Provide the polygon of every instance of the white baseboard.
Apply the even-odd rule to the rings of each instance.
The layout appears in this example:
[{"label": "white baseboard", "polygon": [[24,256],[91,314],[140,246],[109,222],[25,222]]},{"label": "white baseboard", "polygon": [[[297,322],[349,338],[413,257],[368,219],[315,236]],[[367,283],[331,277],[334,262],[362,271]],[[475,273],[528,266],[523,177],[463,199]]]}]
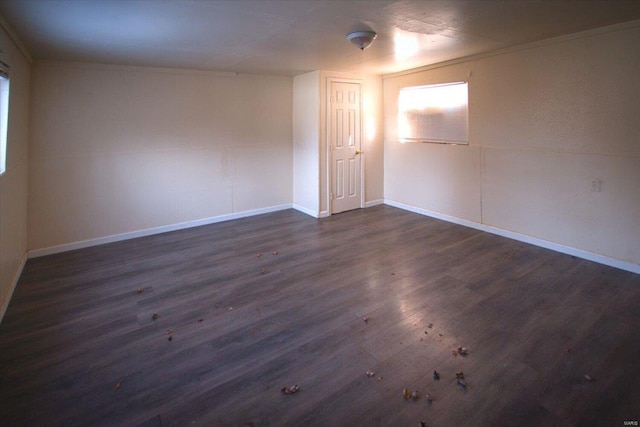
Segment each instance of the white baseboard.
[{"label": "white baseboard", "polygon": [[384,200],[382,199],[376,199],[378,200],[374,200],[366,202],[364,207],[367,208],[384,204]]},{"label": "white baseboard", "polygon": [[[325,218],[331,216],[330,212],[326,210],[318,212],[312,210],[296,204],[293,204],[292,208],[311,216],[315,218]],[[379,199],[373,201],[365,202],[364,208],[367,208],[379,205],[384,204],[384,199]]]},{"label": "white baseboard", "polygon": [[293,203],[292,208],[315,218],[319,218],[321,216],[318,212],[300,205]]},{"label": "white baseboard", "polygon": [[21,261],[12,279],[7,296],[6,300],[2,302],[2,304],[0,307],[0,323],[1,323],[13,294],[28,258],[26,252],[23,256]]},{"label": "white baseboard", "polygon": [[157,234],[184,229],[242,218],[289,209],[293,206],[289,204],[285,204],[269,207],[239,212],[191,221],[163,226],[103,237],[32,250],[28,251],[28,258],[34,258],[64,252],[88,247]]},{"label": "white baseboard", "polygon": [[633,264],[587,251],[567,246],[511,231],[439,213],[394,201],[385,198],[384,203],[388,205],[412,212],[472,228],[498,235],[573,256],[635,273],[640,275],[640,265]]}]

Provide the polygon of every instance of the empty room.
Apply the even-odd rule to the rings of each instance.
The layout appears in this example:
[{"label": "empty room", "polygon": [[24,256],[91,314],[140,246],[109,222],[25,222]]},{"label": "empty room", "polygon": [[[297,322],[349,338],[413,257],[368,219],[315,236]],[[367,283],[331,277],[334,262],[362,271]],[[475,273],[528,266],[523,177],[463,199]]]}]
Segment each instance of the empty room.
[{"label": "empty room", "polygon": [[0,426],[638,426],[640,411],[640,0],[605,0],[1,0],[0,5]]}]

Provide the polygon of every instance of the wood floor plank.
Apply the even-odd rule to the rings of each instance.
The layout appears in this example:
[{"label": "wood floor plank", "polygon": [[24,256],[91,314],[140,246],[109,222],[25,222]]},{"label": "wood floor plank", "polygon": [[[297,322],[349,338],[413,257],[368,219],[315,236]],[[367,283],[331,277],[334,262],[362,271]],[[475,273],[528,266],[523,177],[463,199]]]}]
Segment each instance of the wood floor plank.
[{"label": "wood floor plank", "polygon": [[[377,425],[484,426],[618,425],[640,419],[640,276],[479,231],[385,206],[379,206],[317,219],[289,210],[72,251],[28,260],[0,328],[0,424],[10,426],[150,426]],[[401,397],[403,388],[419,391],[423,397],[415,401]],[[294,395],[282,395],[280,388],[296,384],[302,389]],[[457,384],[455,372],[464,372],[467,387]],[[459,345],[469,348],[466,357],[452,353]],[[424,397],[426,392],[435,398],[430,404]]]}]

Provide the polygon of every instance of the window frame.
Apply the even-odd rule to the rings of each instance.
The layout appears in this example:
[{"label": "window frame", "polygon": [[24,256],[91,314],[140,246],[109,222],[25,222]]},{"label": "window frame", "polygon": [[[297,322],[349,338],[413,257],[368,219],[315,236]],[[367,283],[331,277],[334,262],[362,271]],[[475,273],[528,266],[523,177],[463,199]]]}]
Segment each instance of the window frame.
[{"label": "window frame", "polygon": [[7,152],[8,138],[9,116],[10,79],[9,65],[0,60],[0,176],[6,172],[7,166]]}]

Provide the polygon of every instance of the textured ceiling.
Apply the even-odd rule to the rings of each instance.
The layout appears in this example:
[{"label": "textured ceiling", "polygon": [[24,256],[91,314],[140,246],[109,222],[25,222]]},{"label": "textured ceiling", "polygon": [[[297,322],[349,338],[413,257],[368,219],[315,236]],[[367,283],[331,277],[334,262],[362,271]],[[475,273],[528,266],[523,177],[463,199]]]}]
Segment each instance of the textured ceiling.
[{"label": "textured ceiling", "polygon": [[[470,0],[466,1],[390,0],[283,0],[213,0],[207,1],[169,0],[1,0],[0,12],[22,40],[34,58],[129,65],[294,75],[313,70],[388,73],[599,27],[640,19],[640,0],[534,0]],[[361,52],[347,41],[345,36],[349,31],[367,26],[375,30],[379,36],[371,47]]]}]

